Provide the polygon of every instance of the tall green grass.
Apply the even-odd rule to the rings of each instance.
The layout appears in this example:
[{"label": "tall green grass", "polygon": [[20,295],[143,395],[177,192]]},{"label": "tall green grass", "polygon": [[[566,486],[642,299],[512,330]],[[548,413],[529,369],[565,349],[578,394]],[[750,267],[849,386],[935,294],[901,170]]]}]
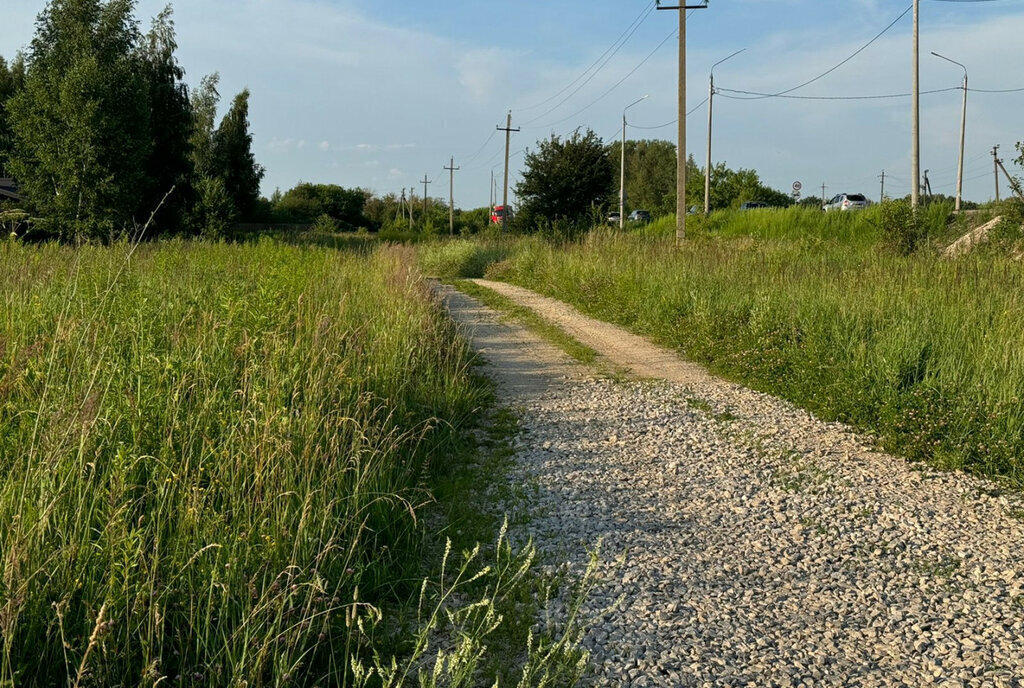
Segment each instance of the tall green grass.
[{"label": "tall green grass", "polygon": [[[846,244],[867,246],[885,239],[883,206],[875,205],[863,210],[822,213],[821,209],[796,206],[785,208],[765,208],[749,210],[729,210],[715,211],[708,216],[692,215],[687,217],[687,234],[692,237],[738,238],[743,237],[765,240],[840,241]],[[921,216],[925,237],[936,237],[944,235],[952,207],[950,203],[934,203],[921,208]],[[666,237],[676,235],[676,215],[670,215],[658,219],[649,225],[637,229],[634,233],[650,237]]]},{"label": "tall green grass", "polygon": [[395,248],[362,256],[316,247],[297,248],[266,241],[244,245],[187,243],[81,248],[0,243],[0,648],[0,686],[151,685],[344,685],[354,659],[377,651],[373,609],[382,601],[418,589],[414,518],[429,469],[443,469],[458,433],[479,405],[484,391],[470,374],[470,351],[424,289],[405,250]]},{"label": "tall green grass", "polygon": [[[678,248],[670,238],[595,234],[583,242],[558,247],[525,239],[508,260],[490,267],[490,274],[571,302],[593,315],[644,333],[729,377],[789,399],[827,418],[841,420],[878,433],[886,446],[911,458],[1024,482],[1024,349],[1019,345],[1024,326],[1024,265],[990,252],[951,262],[926,251],[902,258],[880,244],[821,229],[810,233],[785,228],[786,213],[767,213],[742,236],[737,230],[695,239]],[[867,222],[869,214],[844,217],[843,222]]]}]

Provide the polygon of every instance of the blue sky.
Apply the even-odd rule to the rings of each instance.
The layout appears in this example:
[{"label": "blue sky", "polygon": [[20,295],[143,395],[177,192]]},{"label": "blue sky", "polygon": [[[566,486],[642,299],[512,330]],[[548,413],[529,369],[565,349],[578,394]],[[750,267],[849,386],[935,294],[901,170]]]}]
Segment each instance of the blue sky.
[{"label": "blue sky", "polygon": [[[367,0],[180,0],[174,4],[181,62],[192,86],[208,72],[220,71],[223,105],[243,86],[252,89],[251,118],[256,158],[268,168],[263,192],[289,188],[300,180],[360,186],[382,194],[416,186],[426,173],[431,197],[446,196],[448,178],[442,167],[455,156],[457,206],[474,207],[488,204],[491,171],[500,177],[504,136],[492,133],[510,108],[513,112],[513,179],[517,178],[523,150],[550,134],[566,135],[577,127],[590,127],[605,139],[619,137],[622,108],[646,93],[650,97],[628,111],[630,125],[654,127],[676,117],[676,18],[672,12],[647,12],[647,0],[476,0],[375,1]],[[798,179],[809,193],[863,192],[877,199],[880,171],[887,170],[887,194],[910,192],[910,99],[866,100],[729,99],[724,92],[715,98],[714,161],[757,170],[766,182],[785,191]],[[810,79],[850,56],[903,12],[911,0],[712,0],[709,9],[696,11],[688,23],[688,102],[695,107],[707,96],[709,66],[738,49],[747,50],[715,69],[716,87],[774,93]],[[1024,88],[1024,0],[961,2],[922,0],[921,77],[923,89],[956,88],[962,71],[928,54],[935,50],[967,65],[972,89]],[[791,95],[832,97],[904,93],[910,91],[911,16],[907,15],[866,50],[836,71]],[[1024,92],[1001,94],[969,94],[965,197],[985,201],[994,194],[990,148],[997,143],[1012,172],[1013,143],[1024,138]],[[961,91],[922,96],[922,169],[929,169],[935,192],[955,192]],[[29,43],[41,0],[4,0],[0,54],[9,57]],[[630,37],[586,84],[550,99],[589,68],[639,16],[644,18]],[[701,106],[688,119],[688,149],[703,163],[708,111]],[[675,125],[654,129],[629,128],[629,136],[675,140]],[[144,26],[165,3],[140,0],[137,12]]]}]

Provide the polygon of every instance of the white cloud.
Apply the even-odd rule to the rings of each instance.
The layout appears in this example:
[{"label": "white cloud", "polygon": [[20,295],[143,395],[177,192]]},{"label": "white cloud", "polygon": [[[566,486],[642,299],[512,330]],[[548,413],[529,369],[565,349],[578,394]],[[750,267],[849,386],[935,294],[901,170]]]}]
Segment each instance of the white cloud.
[{"label": "white cloud", "polygon": [[330,148],[330,144],[329,142],[325,140],[326,141],[321,141],[319,145],[319,149],[322,151],[326,151]]}]

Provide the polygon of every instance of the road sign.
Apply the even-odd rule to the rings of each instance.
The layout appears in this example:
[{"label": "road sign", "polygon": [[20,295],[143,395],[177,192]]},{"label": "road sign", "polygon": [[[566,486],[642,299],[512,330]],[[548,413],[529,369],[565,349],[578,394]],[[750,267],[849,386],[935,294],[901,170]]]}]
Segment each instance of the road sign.
[{"label": "road sign", "polygon": [[792,187],[795,192],[799,192],[802,188],[802,183],[799,181],[794,181],[792,185]]}]

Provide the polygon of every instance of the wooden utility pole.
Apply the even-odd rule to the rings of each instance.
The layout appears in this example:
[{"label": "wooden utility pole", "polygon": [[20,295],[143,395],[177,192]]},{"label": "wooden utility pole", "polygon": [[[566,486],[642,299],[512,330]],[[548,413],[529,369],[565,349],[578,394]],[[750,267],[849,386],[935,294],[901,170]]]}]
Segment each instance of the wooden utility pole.
[{"label": "wooden utility pole", "polygon": [[520,132],[519,128],[511,129],[511,110],[507,115],[506,127],[497,126],[497,130],[506,132],[505,160],[504,161],[504,181],[503,202],[502,225],[501,231],[504,233],[507,227],[507,218],[509,213],[508,202],[509,155],[510,145],[510,134],[513,132]]},{"label": "wooden utility pole", "polygon": [[679,26],[678,75],[677,183],[677,220],[676,235],[677,243],[681,243],[685,239],[686,211],[686,100],[686,14],[687,10],[703,9],[707,7],[706,3],[692,6],[686,5],[661,6],[658,0],[655,8],[659,10],[677,10]]},{"label": "wooden utility pole", "polygon": [[822,191],[821,196],[821,202],[823,208],[826,203],[825,192],[827,188],[827,187],[823,181],[821,188]]},{"label": "wooden utility pole", "polygon": [[428,194],[427,196],[427,185],[434,182],[431,181],[433,180],[429,180],[426,172],[424,178],[421,183],[423,183],[424,187],[423,210],[423,219],[425,223],[426,219],[427,207]]},{"label": "wooden utility pole", "polygon": [[450,165],[444,168],[450,172],[450,185],[449,208],[450,235],[454,236],[454,216],[453,193],[453,187],[454,171],[461,169],[454,166],[454,158],[452,157],[450,161]]},{"label": "wooden utility pole", "polygon": [[885,199],[884,192],[885,180],[886,174],[884,168],[880,176],[881,180],[880,203],[883,203]]},{"label": "wooden utility pole", "polygon": [[919,83],[919,0],[914,0],[913,5],[912,92],[912,168],[911,179],[913,180],[911,194],[911,208],[917,208],[919,204],[920,156],[919,105],[920,88]]},{"label": "wooden utility pole", "polygon": [[1000,200],[999,187],[999,176],[998,178],[999,166],[998,151],[999,145],[995,145],[992,150],[992,154],[994,161],[995,194],[995,200],[997,204]]},{"label": "wooden utility pole", "polygon": [[1022,201],[1024,201],[1024,192],[1018,183],[1007,171],[1003,165],[1002,161],[997,158],[996,163],[999,169],[1001,169],[1006,177],[1013,193]]}]

